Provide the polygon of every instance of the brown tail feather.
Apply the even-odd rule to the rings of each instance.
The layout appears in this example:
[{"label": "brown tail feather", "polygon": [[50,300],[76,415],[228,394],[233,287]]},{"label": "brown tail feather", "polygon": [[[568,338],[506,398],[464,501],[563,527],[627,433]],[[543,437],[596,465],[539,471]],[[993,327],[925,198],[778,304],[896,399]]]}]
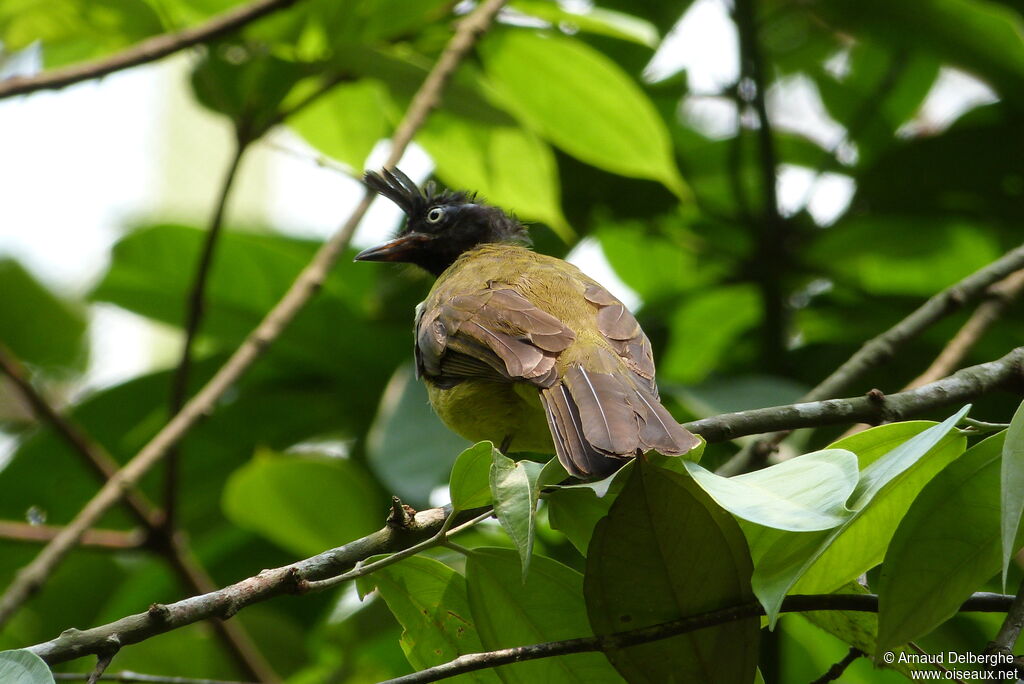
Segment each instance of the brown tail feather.
[{"label": "brown tail feather", "polygon": [[629,373],[592,373],[575,364],[568,369],[562,382],[540,392],[559,459],[569,473],[579,478],[599,478],[608,475],[621,465],[622,460],[653,449],[665,454],[674,455],[687,452],[700,442],[697,438],[678,424],[656,398],[645,388],[638,385]]}]

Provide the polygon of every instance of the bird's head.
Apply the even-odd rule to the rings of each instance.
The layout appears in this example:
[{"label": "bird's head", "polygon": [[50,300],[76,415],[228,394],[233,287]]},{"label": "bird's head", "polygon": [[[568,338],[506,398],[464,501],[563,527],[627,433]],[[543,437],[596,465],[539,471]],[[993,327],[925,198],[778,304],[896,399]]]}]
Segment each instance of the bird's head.
[{"label": "bird's head", "polygon": [[474,194],[465,192],[437,191],[432,181],[422,190],[398,168],[392,170],[384,169],[379,173],[368,171],[363,178],[368,188],[389,199],[402,209],[406,216],[405,224],[394,239],[386,243],[363,251],[354,258],[358,261],[384,261],[413,263],[438,276],[464,252],[482,244],[499,242],[530,243],[526,231],[518,221],[498,208],[479,202]]}]

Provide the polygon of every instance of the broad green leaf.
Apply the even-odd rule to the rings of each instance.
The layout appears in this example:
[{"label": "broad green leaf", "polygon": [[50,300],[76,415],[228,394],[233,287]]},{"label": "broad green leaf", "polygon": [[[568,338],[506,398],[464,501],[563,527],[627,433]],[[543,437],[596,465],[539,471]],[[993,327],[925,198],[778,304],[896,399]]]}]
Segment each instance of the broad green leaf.
[{"label": "broad green leaf", "polygon": [[[420,670],[444,663],[466,653],[476,653],[484,650],[471,614],[465,578],[439,561],[419,556],[413,556],[359,579],[360,591],[364,594],[375,586],[402,627],[401,646],[413,668]],[[454,678],[462,682],[499,682],[492,670],[483,670]]]},{"label": "broad green leaf", "polygon": [[362,79],[355,82],[340,84],[289,118],[289,125],[311,145],[324,155],[344,162],[357,174],[363,171],[366,159],[377,142],[389,134],[388,119],[381,114],[390,104],[386,89],[380,82],[373,79]]},{"label": "broad green leaf", "polygon": [[[949,433],[970,407],[966,407],[942,423],[926,429],[890,449],[880,459],[875,452],[865,459],[846,439],[834,444],[831,448],[846,448],[861,457],[861,478],[846,506],[855,512],[839,527],[825,531],[796,533],[775,530],[747,523],[743,524],[755,563],[753,588],[773,625],[784,596],[791,591],[798,593],[827,593],[835,590],[880,562],[898,522],[923,486],[939,471],[963,452],[966,441],[961,435]],[[888,430],[877,428],[855,436],[859,444],[890,443]],[[898,428],[895,433],[905,437],[907,428]]]},{"label": "broad green leaf", "polygon": [[560,205],[560,189],[556,162],[549,146],[528,130],[459,117],[441,111],[434,114],[417,136],[417,141],[421,143],[436,163],[437,174],[444,183],[454,188],[471,188],[491,203],[512,211],[520,218],[544,221],[567,243],[576,237],[562,213]]},{"label": "broad green leaf", "polygon": [[8,347],[15,356],[25,363],[52,371],[62,368],[82,369],[87,359],[87,349],[84,338],[86,323],[83,313],[70,303],[61,300],[40,283],[18,262],[3,257],[0,261],[0,316],[0,343]]},{"label": "broad green leaf", "polygon": [[[488,650],[588,636],[591,632],[583,597],[583,576],[557,561],[541,556],[534,558],[530,573],[524,582],[518,570],[516,554],[511,549],[479,548],[472,551],[465,562],[470,608],[484,648]],[[600,653],[586,653],[529,661],[494,669],[505,684],[532,684],[536,682],[561,682],[585,684],[623,681]]]},{"label": "broad green leaf", "polygon": [[926,634],[956,614],[963,601],[998,571],[1000,562],[999,507],[990,494],[998,487],[1001,453],[1007,433],[999,433],[974,446],[935,477],[921,492],[900,523],[887,550],[878,585],[879,601],[879,635],[877,650],[879,654]]},{"label": "broad green leaf", "polygon": [[509,5],[513,9],[559,26],[568,26],[584,32],[607,36],[637,43],[653,49],[657,47],[659,40],[657,28],[647,21],[632,15],[595,6],[591,6],[574,11],[570,10],[555,2],[540,0],[516,0]]},{"label": "broad green leaf", "polygon": [[359,465],[347,459],[310,457],[306,455],[275,454],[263,449],[245,466],[234,473],[228,481],[224,493],[223,506],[228,517],[240,526],[258,533],[282,547],[301,555],[311,555],[363,536],[381,527],[386,498],[375,487]]},{"label": "broad green leaf", "polygon": [[464,450],[457,458],[452,468],[449,488],[452,506],[457,511],[463,511],[491,504],[490,471],[496,449],[492,443],[485,441],[476,444]]},{"label": "broad green leaf", "polygon": [[[431,409],[424,384],[416,378],[412,364],[406,362],[396,370],[380,398],[380,404],[366,439],[367,460],[374,473],[388,490],[415,507],[428,504],[431,492],[445,484],[452,467],[453,460],[469,443],[448,429]],[[487,474],[484,470],[484,486],[487,486]],[[491,455],[487,452],[487,466]]]},{"label": "broad green leaf", "polygon": [[489,476],[491,495],[496,516],[520,555],[523,582],[527,577],[530,565],[535,534],[537,501],[539,495],[538,478],[543,467],[541,464],[526,460],[515,462],[494,448]]},{"label": "broad green leaf", "polygon": [[[597,524],[588,552],[584,591],[591,624],[598,635],[643,627],[752,601],[750,557],[743,536],[732,517],[720,508],[689,478],[640,461],[632,471],[631,476],[606,517]],[[749,618],[663,640],[606,653],[609,659],[628,681],[726,683],[753,681],[757,658],[759,619]]]},{"label": "broad green leaf", "polygon": [[689,290],[708,282],[708,267],[705,263],[698,267],[698,242],[693,236],[685,235],[674,241],[660,232],[649,230],[648,222],[639,220],[634,222],[609,224],[600,227],[596,232],[603,253],[618,275],[646,301],[673,295],[682,290]]},{"label": "broad green leaf", "polygon": [[480,44],[487,74],[506,106],[532,128],[568,153],[585,162],[620,175],[658,180],[681,198],[689,197],[689,190],[679,175],[672,153],[670,140],[665,124],[648,98],[632,79],[607,57],[579,40],[521,29],[492,32]]},{"label": "broad green leaf", "polygon": [[1007,572],[1011,558],[1019,547],[1015,542],[1024,509],[1024,401],[1013,415],[1010,426],[1006,433],[1005,442],[1003,447],[1000,484],[1001,498],[1002,580],[1005,589]]},{"label": "broad green leaf", "polygon": [[[555,491],[547,495],[549,522],[553,528],[563,533],[583,556],[587,556],[587,550],[595,526],[608,512],[612,504],[627,482],[636,464],[636,459],[630,461],[610,476],[601,481],[560,487]],[[700,445],[695,451],[701,449]]]},{"label": "broad green leaf", "polygon": [[[664,376],[683,383],[697,383],[714,371],[720,360],[734,345],[736,340],[759,321],[761,314],[760,300],[755,289],[747,285],[735,285],[716,288],[688,296],[676,310],[671,319],[671,343],[659,365],[659,371]],[[714,321],[714,325],[709,325],[707,321]]]},{"label": "broad green leaf", "polygon": [[690,461],[683,461],[687,470],[704,490],[722,507],[744,520],[768,527],[799,532],[830,529],[844,522],[852,514],[844,505],[856,486],[858,478],[857,457],[851,452],[840,449],[827,449],[797,457],[755,472],[728,478],[719,476]]},{"label": "broad green leaf", "polygon": [[6,684],[53,684],[54,678],[49,668],[41,658],[27,649],[0,652],[0,680]]}]

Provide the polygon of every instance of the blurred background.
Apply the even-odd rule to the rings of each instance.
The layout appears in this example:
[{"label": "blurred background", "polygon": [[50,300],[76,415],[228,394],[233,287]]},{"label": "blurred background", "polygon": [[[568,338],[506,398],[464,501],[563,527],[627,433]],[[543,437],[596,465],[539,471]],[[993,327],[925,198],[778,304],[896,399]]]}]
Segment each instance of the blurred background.
[{"label": "blurred background", "polygon": [[[674,3],[521,0],[510,4],[467,62],[400,165],[412,177],[479,192],[529,222],[538,251],[567,257],[611,289],[636,312],[654,345],[662,391],[679,420],[794,401],[858,348],[931,296],[1021,242],[1024,62],[1020,2],[975,0],[907,3],[714,0]],[[65,89],[0,99],[0,340],[25,364],[38,387],[123,462],[168,419],[171,377],[181,352],[187,291],[232,159],[241,154],[214,259],[189,387],[193,393],[221,365],[363,195],[356,177],[384,161],[388,138],[453,26],[474,3],[307,0],[269,16],[218,42]],[[411,268],[352,263],[346,255],[317,299],[182,445],[175,519],[218,586],[336,545],[379,528],[392,493],[416,507],[444,504],[450,463],[465,444],[433,418],[411,366],[411,315],[430,281]],[[298,681],[370,681],[407,671],[390,613],[346,590],[337,595],[282,599],[248,609],[239,618],[279,673]],[[195,25],[236,4],[228,0],[54,0],[0,5],[0,79],[108,55],[155,34]],[[16,530],[67,523],[99,483],[55,435],[39,426],[13,388],[0,378],[0,521],[1,585],[40,548]],[[0,637],[0,647],[21,646],[180,597],[184,591],[161,557],[140,549],[80,549]],[[240,671],[202,624],[129,648],[117,658],[122,668],[195,676],[238,676]],[[810,681],[843,655],[847,647],[797,616],[781,621],[768,681]],[[940,323],[848,392],[896,391],[926,368],[969,315],[966,310]],[[970,352],[963,365],[997,359],[1022,340],[1024,321],[1017,303]],[[355,235],[351,252],[379,241],[400,225],[397,208],[377,201]],[[941,647],[956,647],[993,633],[986,617],[965,617],[949,623]],[[973,416],[1007,421],[1017,402],[1001,394],[981,401]],[[542,551],[571,564],[580,560],[557,533],[545,531]],[[800,434],[781,454],[830,442],[839,429]],[[743,441],[708,447],[708,467],[728,461]],[[155,503],[168,503],[159,468],[144,483]],[[863,660],[848,671],[849,681],[883,681]],[[129,531],[134,519],[115,509],[101,526]]]}]

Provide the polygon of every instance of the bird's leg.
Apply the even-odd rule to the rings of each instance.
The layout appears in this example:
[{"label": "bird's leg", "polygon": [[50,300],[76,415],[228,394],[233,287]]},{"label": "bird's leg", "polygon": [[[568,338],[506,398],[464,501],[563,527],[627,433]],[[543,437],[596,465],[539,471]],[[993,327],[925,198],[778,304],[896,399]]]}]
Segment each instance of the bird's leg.
[{"label": "bird's leg", "polygon": [[510,434],[505,436],[501,443],[499,449],[503,455],[507,455],[514,436]]}]

